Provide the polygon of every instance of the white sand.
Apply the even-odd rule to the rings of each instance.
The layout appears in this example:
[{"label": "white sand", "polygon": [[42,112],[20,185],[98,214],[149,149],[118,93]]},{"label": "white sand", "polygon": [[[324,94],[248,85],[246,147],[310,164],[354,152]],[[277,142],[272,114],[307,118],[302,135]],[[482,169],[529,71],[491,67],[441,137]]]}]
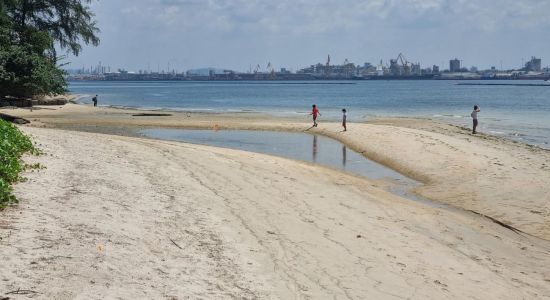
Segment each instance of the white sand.
[{"label": "white sand", "polygon": [[[311,130],[337,139],[367,156],[414,178],[424,181],[426,185],[416,191],[422,196],[491,217],[531,235],[550,241],[550,151],[532,147],[502,139],[481,134],[474,136],[467,130],[427,120],[405,119],[394,119],[378,121],[373,124],[360,124],[350,123],[348,132],[342,133],[339,123],[327,123],[320,119],[320,127]],[[154,127],[254,129],[300,131],[310,128],[309,117],[284,119],[255,114],[208,114],[167,112],[173,116],[163,117],[136,117],[132,114],[149,112],[107,108],[95,108],[85,105],[69,105],[61,107],[47,107],[30,112],[26,110],[0,110],[32,119],[34,126],[61,126],[81,130],[111,132],[124,135],[131,129],[145,126]]]},{"label": "white sand", "polygon": [[[50,299],[95,298],[162,298],[195,299],[242,298],[295,299],[550,299],[550,248],[548,242],[506,229],[484,218],[465,213],[437,209],[397,197],[377,187],[373,182],[324,168],[281,158],[225,149],[97,134],[25,127],[47,154],[26,159],[30,162],[41,162],[47,169],[27,174],[30,180],[15,187],[22,204],[0,213],[0,297],[18,289],[35,291],[25,296]],[[446,147],[465,146],[468,141],[448,140],[441,136],[427,144],[436,133],[425,133],[417,129],[400,128],[395,130],[400,141],[387,136],[380,137],[409,147],[400,149],[399,164],[409,168],[423,158],[423,152],[432,154],[433,172],[440,171],[444,156],[450,161],[465,154],[437,154]],[[397,150],[397,144],[378,149],[373,141],[368,148],[373,154]],[[425,193],[437,196],[439,184],[425,187]],[[447,165],[441,174],[452,177],[457,166]],[[367,125],[366,137],[379,136],[373,125]],[[418,171],[427,176],[431,170],[427,167]],[[448,186],[450,195],[456,195],[454,187]]]}]

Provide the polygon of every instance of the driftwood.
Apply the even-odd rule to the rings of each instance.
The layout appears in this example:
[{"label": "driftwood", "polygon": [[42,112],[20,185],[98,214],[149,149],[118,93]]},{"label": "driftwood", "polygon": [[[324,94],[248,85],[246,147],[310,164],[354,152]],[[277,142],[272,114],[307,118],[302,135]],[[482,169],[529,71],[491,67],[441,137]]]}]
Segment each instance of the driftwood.
[{"label": "driftwood", "polygon": [[19,289],[12,291],[6,293],[6,295],[12,294],[23,295],[34,294],[38,294],[38,292],[31,290],[17,288]]},{"label": "driftwood", "polygon": [[182,250],[184,249],[176,243],[172,238],[168,237],[171,242],[177,247]]},{"label": "driftwood", "polygon": [[133,116],[172,116],[172,114],[160,113],[140,113],[136,114],[131,115]]},{"label": "driftwood", "polygon": [[30,123],[30,121],[26,119],[6,114],[0,113],[0,119],[4,120],[17,124],[26,124]]}]

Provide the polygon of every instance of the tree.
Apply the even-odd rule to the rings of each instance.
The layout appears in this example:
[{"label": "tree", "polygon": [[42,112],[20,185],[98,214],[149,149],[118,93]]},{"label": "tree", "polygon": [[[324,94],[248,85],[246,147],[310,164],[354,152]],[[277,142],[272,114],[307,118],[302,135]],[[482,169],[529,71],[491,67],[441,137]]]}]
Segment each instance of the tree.
[{"label": "tree", "polygon": [[37,95],[54,94],[61,94],[66,92],[66,82],[64,78],[64,71],[59,68],[51,57],[42,55],[38,49],[42,48],[42,53],[51,43],[51,39],[46,32],[37,32],[30,34],[29,44],[17,45],[11,45],[7,48],[0,50],[0,90],[5,93],[15,97],[25,98]]},{"label": "tree", "polygon": [[54,43],[48,47],[55,59],[55,46],[57,45],[62,49],[66,49],[74,55],[79,55],[82,49],[81,42],[85,44],[91,44],[95,46],[99,45],[99,39],[97,35],[99,31],[93,19],[94,15],[89,6],[92,0],[5,0],[7,3],[7,11],[14,24],[14,29],[19,39],[23,41],[27,38],[26,31],[30,28],[40,31],[48,32]]},{"label": "tree", "polygon": [[66,82],[64,78],[64,71],[57,65],[58,59],[56,52],[56,47],[66,50],[74,55],[78,55],[82,48],[81,43],[99,45],[98,30],[93,19],[94,15],[88,6],[92,0],[0,0],[0,98],[7,95],[18,97],[29,97],[41,94],[58,94],[66,92]]}]

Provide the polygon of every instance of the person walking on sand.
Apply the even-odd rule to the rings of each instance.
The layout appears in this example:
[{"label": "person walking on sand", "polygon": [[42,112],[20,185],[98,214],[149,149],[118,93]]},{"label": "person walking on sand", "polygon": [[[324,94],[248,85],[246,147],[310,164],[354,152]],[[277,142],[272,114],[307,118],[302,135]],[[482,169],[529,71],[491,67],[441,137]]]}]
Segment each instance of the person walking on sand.
[{"label": "person walking on sand", "polygon": [[343,131],[347,131],[346,123],[347,119],[347,112],[345,108],[343,109],[342,110],[342,125],[344,129]]},{"label": "person walking on sand", "polygon": [[317,117],[321,115],[321,112],[320,114],[319,110],[315,104],[313,104],[312,107],[312,113],[309,114],[313,116],[313,127],[317,127],[318,125],[316,121]]},{"label": "person walking on sand", "polygon": [[94,107],[97,107],[98,97],[98,95],[95,95],[92,99]]},{"label": "person walking on sand", "polygon": [[477,134],[476,129],[478,125],[478,119],[477,115],[479,111],[480,113],[480,109],[478,105],[475,105],[473,110],[471,114],[471,115],[473,122],[473,129],[472,134]]}]

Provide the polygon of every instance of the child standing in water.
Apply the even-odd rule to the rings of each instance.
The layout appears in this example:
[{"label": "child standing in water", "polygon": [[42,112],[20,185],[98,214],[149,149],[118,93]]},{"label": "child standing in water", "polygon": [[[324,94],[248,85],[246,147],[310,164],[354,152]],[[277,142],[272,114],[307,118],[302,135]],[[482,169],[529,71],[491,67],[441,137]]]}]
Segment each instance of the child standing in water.
[{"label": "child standing in water", "polygon": [[318,115],[320,116],[321,114],[315,104],[313,105],[312,106],[312,112],[313,113],[309,114],[313,116],[313,127],[317,127],[318,124],[317,124],[316,120]]},{"label": "child standing in water", "polygon": [[477,113],[480,112],[480,109],[478,105],[475,105],[473,110],[471,114],[471,115],[473,122],[473,129],[472,134],[476,134],[476,129],[478,125],[478,120]]},{"label": "child standing in water", "polygon": [[342,115],[343,113],[342,120],[342,125],[344,128],[343,132],[344,131],[347,131],[346,123],[347,117],[347,113],[346,109],[342,109]]}]

